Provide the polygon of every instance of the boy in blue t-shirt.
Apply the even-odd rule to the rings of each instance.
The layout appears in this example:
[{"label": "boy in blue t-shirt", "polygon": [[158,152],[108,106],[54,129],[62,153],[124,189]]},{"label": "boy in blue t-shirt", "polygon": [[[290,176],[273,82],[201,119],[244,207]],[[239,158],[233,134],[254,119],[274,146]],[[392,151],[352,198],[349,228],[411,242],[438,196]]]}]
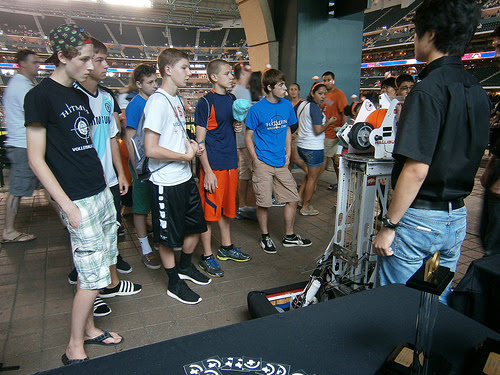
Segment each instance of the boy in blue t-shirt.
[{"label": "boy in blue t-shirt", "polygon": [[[141,246],[141,258],[145,266],[150,269],[161,269],[161,264],[160,260],[153,251],[148,241],[146,220],[149,212],[155,213],[155,210],[151,211],[152,206],[151,201],[151,184],[148,182],[142,182],[138,179],[135,167],[135,152],[131,140],[136,133],[141,118],[148,98],[158,89],[156,69],[154,66],[146,64],[140,64],[133,70],[133,78],[139,90],[139,94],[134,97],[126,107],[126,141],[129,158],[129,168],[131,173],[133,184],[133,220],[139,242]],[[157,221],[153,219],[153,224]],[[159,239],[155,238],[156,243]],[[154,231],[158,231],[156,227]]]},{"label": "boy in blue t-shirt", "polygon": [[310,246],[312,242],[294,233],[294,222],[299,199],[296,183],[288,167],[291,147],[291,134],[290,127],[298,122],[291,102],[283,98],[286,94],[285,76],[280,70],[270,69],[263,73],[262,83],[266,94],[266,98],[258,102],[250,108],[246,121],[245,143],[253,161],[253,184],[256,195],[257,215],[262,235],[260,245],[266,253],[276,254],[276,247],[268,232],[268,208],[272,206],[272,196],[273,190],[277,201],[286,203],[284,209],[285,235],[281,244],[286,247],[299,246]]},{"label": "boy in blue t-shirt", "polygon": [[201,155],[200,182],[199,189],[208,231],[201,234],[201,241],[204,253],[201,257],[200,265],[209,275],[221,277],[225,274],[211,252],[211,222],[218,222],[221,235],[221,246],[217,253],[217,258],[221,260],[233,260],[239,262],[249,261],[251,257],[240,250],[232,244],[230,234],[230,218],[236,218],[236,195],[238,179],[238,163],[235,132],[241,132],[242,124],[234,120],[232,112],[232,105],[236,98],[227,92],[233,85],[232,67],[225,61],[220,59],[211,61],[207,66],[207,75],[212,85],[212,90],[198,101],[195,113],[196,136],[199,144],[205,142],[206,152]]}]

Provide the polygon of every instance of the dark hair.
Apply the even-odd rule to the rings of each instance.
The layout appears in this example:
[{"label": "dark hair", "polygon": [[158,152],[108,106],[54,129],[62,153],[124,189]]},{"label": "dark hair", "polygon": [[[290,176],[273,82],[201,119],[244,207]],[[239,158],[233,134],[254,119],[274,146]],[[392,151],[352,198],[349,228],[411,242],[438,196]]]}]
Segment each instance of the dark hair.
[{"label": "dark hair", "polygon": [[491,37],[494,38],[500,38],[500,25],[495,28],[495,29],[492,33]]},{"label": "dark hair", "polygon": [[243,67],[241,63],[235,63],[233,67],[233,73],[236,80],[239,80],[241,75],[241,70],[242,72]]},{"label": "dark hair", "polygon": [[294,82],[295,83],[291,83],[290,86],[291,88],[291,85],[296,85],[296,87],[297,85],[299,92],[301,89],[299,84]]},{"label": "dark hair", "polygon": [[398,88],[402,87],[401,86],[404,82],[408,82],[415,83],[414,79],[411,75],[407,74],[400,74],[396,79],[396,87]]},{"label": "dark hair", "polygon": [[274,89],[275,85],[282,81],[284,82],[285,81],[285,77],[284,73],[276,69],[271,68],[265,71],[262,77],[262,85],[266,94],[271,93],[267,86],[271,86],[271,89]]},{"label": "dark hair", "polygon": [[141,82],[141,84],[144,78],[156,73],[156,70],[154,66],[147,64],[142,63],[137,66],[136,66],[133,72],[133,76],[134,82]]},{"label": "dark hair", "polygon": [[218,74],[220,71],[221,67],[225,65],[229,65],[229,63],[222,59],[213,59],[215,60],[211,60],[207,66],[207,76],[209,80],[209,81],[213,83],[211,76],[213,74]]},{"label": "dark hair", "polygon": [[351,104],[346,106],[343,111],[344,115],[348,116],[352,118],[355,115],[354,112],[359,111],[360,108],[362,104],[362,102],[354,102]]},{"label": "dark hair", "polygon": [[262,75],[261,71],[254,71],[256,72],[252,72],[250,79],[249,86],[252,101],[256,102],[260,100],[262,95]]},{"label": "dark hair", "polygon": [[94,51],[94,53],[102,53],[107,54],[107,47],[99,40],[93,37],[89,38],[91,39],[93,45]]},{"label": "dark hair", "polygon": [[27,49],[21,49],[23,50],[19,50],[16,54],[16,63],[18,64],[22,61],[26,61],[29,55],[37,55],[37,53],[31,50]]},{"label": "dark hair", "polygon": [[381,87],[386,86],[392,87],[392,88],[396,89],[396,78],[391,76],[391,77],[388,78],[383,80],[381,84]]},{"label": "dark hair", "polygon": [[162,51],[158,56],[157,61],[158,68],[161,76],[164,77],[165,72],[165,68],[167,65],[172,66],[176,64],[179,60],[185,59],[189,61],[189,56],[183,51],[173,48],[167,48]]},{"label": "dark hair", "polygon": [[328,75],[332,77],[332,79],[335,79],[335,74],[331,71],[326,71],[326,72],[322,74],[322,78],[324,76],[328,76]]},{"label": "dark hair", "polygon": [[415,29],[416,33],[419,38],[423,37],[426,32],[433,31],[435,35],[433,42],[435,48],[439,51],[450,55],[459,56],[463,55],[475,32],[480,18],[480,7],[475,0],[424,0],[422,4],[417,8],[413,21],[415,25]]},{"label": "dark hair", "polygon": [[326,90],[326,85],[322,83],[314,83],[312,86],[310,91],[306,99],[307,101],[312,102],[314,101],[313,96],[313,94],[321,88],[324,87]]}]

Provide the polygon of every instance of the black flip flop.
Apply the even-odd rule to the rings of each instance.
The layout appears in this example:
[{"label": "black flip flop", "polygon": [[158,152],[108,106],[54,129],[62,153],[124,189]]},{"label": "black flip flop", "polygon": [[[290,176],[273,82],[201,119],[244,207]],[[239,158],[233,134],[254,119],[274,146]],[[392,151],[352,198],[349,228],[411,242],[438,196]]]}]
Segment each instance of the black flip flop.
[{"label": "black flip flop", "polygon": [[88,355],[86,358],[82,359],[68,359],[66,353],[64,353],[61,358],[62,363],[66,366],[74,364],[83,362],[89,360],[89,359]]},{"label": "black flip flop", "polygon": [[90,339],[84,341],[84,344],[90,344],[106,346],[114,346],[122,344],[124,340],[123,336],[121,340],[121,341],[117,343],[105,343],[104,340],[114,337],[108,332],[109,331],[103,330],[103,334],[100,335],[94,338]]}]

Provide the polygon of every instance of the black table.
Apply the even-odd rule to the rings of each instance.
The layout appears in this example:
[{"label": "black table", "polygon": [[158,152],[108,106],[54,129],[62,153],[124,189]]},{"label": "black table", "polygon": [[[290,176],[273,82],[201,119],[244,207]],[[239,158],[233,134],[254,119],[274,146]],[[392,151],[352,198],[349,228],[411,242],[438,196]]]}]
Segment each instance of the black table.
[{"label": "black table", "polygon": [[450,303],[453,308],[494,330],[500,333],[500,254],[481,258],[473,261],[470,265],[465,275],[454,290],[450,297]]},{"label": "black table", "polygon": [[[224,357],[237,356],[261,358],[265,361],[289,364],[292,370],[304,369],[307,374],[328,375],[352,375],[374,374],[397,345],[403,342],[414,342],[416,316],[418,308],[420,293],[401,285],[392,285],[347,296],[301,309],[182,337],[94,359],[81,364],[50,370],[42,374],[185,374],[182,366],[214,356]],[[435,329],[433,351],[443,356],[453,364],[454,373],[458,373],[467,352],[488,337],[500,340],[499,334],[446,306],[440,304]],[[224,372],[220,374],[253,374],[253,372]]]}]

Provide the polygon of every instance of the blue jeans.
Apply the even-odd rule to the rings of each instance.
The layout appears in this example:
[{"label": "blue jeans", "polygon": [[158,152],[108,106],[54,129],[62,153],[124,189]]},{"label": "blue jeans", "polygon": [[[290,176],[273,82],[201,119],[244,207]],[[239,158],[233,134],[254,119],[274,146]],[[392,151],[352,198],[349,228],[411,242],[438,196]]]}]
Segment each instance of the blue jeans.
[{"label": "blue jeans", "polygon": [[[417,209],[409,208],[400,221],[397,228],[394,241],[392,245],[393,255],[385,257],[378,257],[377,272],[377,285],[381,286],[396,283],[405,283],[435,252],[440,251],[440,265],[449,268],[454,273],[459,258],[461,245],[466,235],[466,218],[467,214],[466,207],[460,209],[445,211]],[[451,291],[451,282],[439,298],[441,302],[447,304],[448,298]]]}]

